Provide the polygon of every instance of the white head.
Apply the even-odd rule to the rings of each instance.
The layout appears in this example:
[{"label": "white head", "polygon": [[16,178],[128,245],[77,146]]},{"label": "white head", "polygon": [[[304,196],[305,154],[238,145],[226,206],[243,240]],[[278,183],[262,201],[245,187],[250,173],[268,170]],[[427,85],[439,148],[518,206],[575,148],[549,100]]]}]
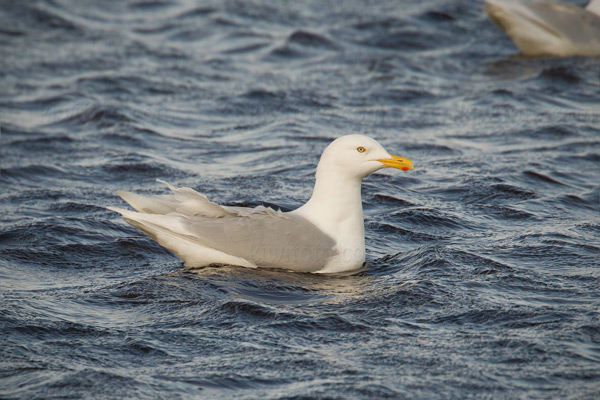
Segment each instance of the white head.
[{"label": "white head", "polygon": [[339,173],[360,179],[384,167],[389,167],[401,169],[406,171],[412,169],[413,165],[411,161],[407,159],[389,154],[378,142],[364,135],[353,134],[341,137],[335,140],[324,150],[317,168],[317,173],[327,171]]}]

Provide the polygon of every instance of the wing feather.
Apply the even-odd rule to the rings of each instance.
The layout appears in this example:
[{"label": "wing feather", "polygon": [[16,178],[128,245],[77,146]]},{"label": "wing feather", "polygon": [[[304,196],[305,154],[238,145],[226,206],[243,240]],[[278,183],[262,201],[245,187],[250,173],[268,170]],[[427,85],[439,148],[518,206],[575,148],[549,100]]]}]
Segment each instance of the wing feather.
[{"label": "wing feather", "polygon": [[[172,212],[164,215],[156,214],[140,213],[114,208],[109,208],[122,214],[125,221],[139,229],[182,258],[186,264],[202,265],[202,260],[198,260],[198,254],[189,255],[181,250],[190,243],[217,251],[238,259],[245,260],[250,264],[266,268],[279,268],[305,272],[315,272],[323,268],[331,257],[337,255],[336,244],[334,240],[303,217],[276,212],[259,212],[237,217],[215,219]],[[209,259],[205,265],[214,263],[214,259]],[[163,239],[177,237],[178,241]]]}]

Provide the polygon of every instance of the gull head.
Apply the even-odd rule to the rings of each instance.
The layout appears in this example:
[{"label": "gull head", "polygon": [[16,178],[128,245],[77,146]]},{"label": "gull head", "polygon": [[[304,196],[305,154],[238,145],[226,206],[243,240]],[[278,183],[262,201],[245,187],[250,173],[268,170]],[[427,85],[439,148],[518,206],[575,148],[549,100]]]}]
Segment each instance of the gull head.
[{"label": "gull head", "polygon": [[337,174],[341,174],[361,179],[378,170],[385,167],[397,168],[405,171],[413,169],[413,165],[411,161],[406,158],[396,156],[389,153],[375,140],[363,135],[354,134],[341,137],[333,141],[324,151],[319,162],[317,169],[321,170],[336,171]]}]

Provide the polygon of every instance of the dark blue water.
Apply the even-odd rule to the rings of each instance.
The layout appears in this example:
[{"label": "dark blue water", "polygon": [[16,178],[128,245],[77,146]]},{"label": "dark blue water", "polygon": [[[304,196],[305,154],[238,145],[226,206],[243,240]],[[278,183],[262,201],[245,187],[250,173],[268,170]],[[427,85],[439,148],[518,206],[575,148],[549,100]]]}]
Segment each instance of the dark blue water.
[{"label": "dark blue water", "polygon": [[[600,59],[532,59],[516,57],[514,45],[483,15],[480,2],[456,1],[206,1],[174,0],[105,2],[65,0],[3,1],[0,6],[0,398],[217,398],[276,399],[419,398],[594,399],[600,392]],[[194,188],[220,203],[234,205],[271,204],[290,210],[310,197],[315,164],[328,141],[347,133],[365,133],[416,164],[415,172],[383,171],[364,180],[363,195],[369,268],[356,276],[332,277],[227,267],[185,270],[179,260],[103,207],[124,205],[114,192],[121,189],[149,194],[166,192],[155,178]]]}]

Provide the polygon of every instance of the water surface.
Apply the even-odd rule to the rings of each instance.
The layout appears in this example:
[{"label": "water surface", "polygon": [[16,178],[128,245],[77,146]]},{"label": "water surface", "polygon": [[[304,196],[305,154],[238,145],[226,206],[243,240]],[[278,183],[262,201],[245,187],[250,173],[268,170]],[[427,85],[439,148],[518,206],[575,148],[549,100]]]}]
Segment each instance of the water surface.
[{"label": "water surface", "polygon": [[[102,2],[60,0],[4,2],[0,8],[0,299],[0,397],[5,398],[248,398],[280,399],[303,398],[530,398],[593,399],[600,393],[600,60],[596,58],[534,59],[515,57],[515,48],[472,1],[194,1],[178,0]],[[186,270],[179,260],[104,207],[124,205],[114,192],[121,189],[148,194],[167,193],[155,178],[198,190],[221,204],[254,206],[262,203],[292,210],[309,199],[317,157],[332,139],[347,133],[365,133],[416,164],[414,172],[384,171],[366,178],[363,187],[368,269],[355,276],[331,277],[229,267]]]}]

